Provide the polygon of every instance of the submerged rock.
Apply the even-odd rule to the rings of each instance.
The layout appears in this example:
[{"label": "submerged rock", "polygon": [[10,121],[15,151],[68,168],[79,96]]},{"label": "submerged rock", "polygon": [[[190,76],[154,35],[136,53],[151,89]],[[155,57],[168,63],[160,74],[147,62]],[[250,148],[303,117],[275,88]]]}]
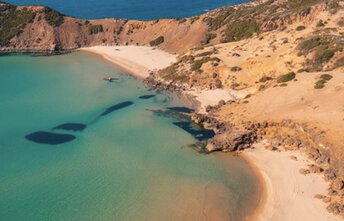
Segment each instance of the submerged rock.
[{"label": "submerged rock", "polygon": [[68,134],[60,134],[42,131],[38,131],[25,136],[26,139],[36,143],[43,144],[56,145],[66,143],[74,140],[76,137],[72,135]]},{"label": "submerged rock", "polygon": [[62,124],[55,127],[54,126],[53,130],[61,129],[59,130],[75,131],[73,132],[79,131],[83,131],[87,126],[86,124],[76,123],[64,123],[66,124]]}]

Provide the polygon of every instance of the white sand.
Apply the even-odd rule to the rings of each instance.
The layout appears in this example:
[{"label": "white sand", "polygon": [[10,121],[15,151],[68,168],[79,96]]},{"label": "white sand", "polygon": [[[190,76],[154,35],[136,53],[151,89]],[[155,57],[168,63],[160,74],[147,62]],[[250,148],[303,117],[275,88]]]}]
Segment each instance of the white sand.
[{"label": "white sand", "polygon": [[149,71],[156,70],[164,68],[168,66],[172,63],[176,61],[176,55],[173,55],[158,49],[155,49],[151,47],[137,46],[92,46],[94,47],[81,48],[80,50],[92,52],[98,54],[102,56],[109,61],[114,63],[137,77],[144,78],[149,76]]},{"label": "white sand", "polygon": [[236,100],[244,98],[247,94],[246,92],[242,91],[241,92],[232,90],[219,89],[215,89],[213,90],[193,90],[185,91],[186,94],[191,96],[199,102],[200,106],[198,112],[203,113],[205,112],[205,108],[210,105],[210,106],[214,106],[218,104],[220,100],[224,100],[226,102],[231,100],[232,101],[236,101]]},{"label": "white sand", "polygon": [[[308,159],[299,152],[295,151],[281,152],[268,151],[263,148],[263,144],[257,144],[255,149],[245,151],[244,156],[258,168],[262,175],[264,182],[265,180],[266,201],[262,206],[261,211],[258,212],[256,220],[261,221],[340,221],[342,219],[327,212],[325,203],[318,199],[313,198],[317,194],[321,194],[326,195],[328,186],[321,176],[316,174],[303,175],[298,172],[302,168],[307,168],[306,166],[311,163]],[[297,161],[291,159],[290,156],[297,156]]]}]

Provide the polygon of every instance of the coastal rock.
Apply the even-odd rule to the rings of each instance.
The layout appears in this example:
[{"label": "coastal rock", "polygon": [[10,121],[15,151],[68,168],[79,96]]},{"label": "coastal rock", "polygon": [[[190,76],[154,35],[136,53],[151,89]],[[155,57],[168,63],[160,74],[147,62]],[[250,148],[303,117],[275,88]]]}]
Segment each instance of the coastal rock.
[{"label": "coastal rock", "polygon": [[303,169],[303,168],[299,170],[300,173],[304,175],[310,174],[310,170],[306,169]]},{"label": "coastal rock", "polygon": [[329,181],[332,180],[333,180],[337,177],[334,171],[330,169],[326,169],[328,170],[325,170],[324,174],[325,180]]},{"label": "coastal rock", "polygon": [[316,161],[316,163],[321,165],[322,164],[326,164],[330,163],[330,158],[326,155],[321,155]]},{"label": "coastal rock", "polygon": [[309,169],[311,173],[320,173],[324,171],[322,168],[316,165],[313,164],[309,166]]},{"label": "coastal rock", "polygon": [[208,144],[206,148],[211,152],[211,151],[218,150],[231,151],[229,152],[236,151],[246,149],[251,147],[252,144],[256,141],[257,137],[256,132],[252,131],[232,130],[232,131],[224,133],[218,134],[213,138],[208,141]]},{"label": "coastal rock", "polygon": [[337,215],[341,213],[342,210],[343,212],[344,208],[343,210],[343,205],[340,204],[336,202],[335,203],[331,203],[327,208],[328,212],[332,213]]},{"label": "coastal rock", "polygon": [[344,181],[339,179],[336,179],[332,182],[331,189],[333,189],[334,191],[338,191],[337,192],[342,190],[344,187]]}]

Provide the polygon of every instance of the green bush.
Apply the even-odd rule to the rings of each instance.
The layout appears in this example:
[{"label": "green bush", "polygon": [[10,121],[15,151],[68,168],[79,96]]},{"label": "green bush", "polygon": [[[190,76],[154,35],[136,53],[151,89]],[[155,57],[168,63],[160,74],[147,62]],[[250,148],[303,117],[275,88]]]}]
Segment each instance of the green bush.
[{"label": "green bush", "polygon": [[321,45],[322,43],[323,42],[321,37],[317,36],[303,41],[298,45],[298,49],[305,54],[308,54],[310,50],[311,50]]},{"label": "green bush", "polygon": [[289,72],[288,74],[282,75],[277,78],[277,83],[282,83],[290,81],[294,79],[295,79],[296,75],[294,72]]},{"label": "green bush", "polygon": [[339,58],[337,61],[336,61],[334,65],[334,69],[340,67],[344,66],[344,57]]},{"label": "green bush", "polygon": [[44,12],[45,18],[48,24],[54,27],[60,26],[64,21],[63,15],[58,12],[53,10],[49,8],[46,8]]},{"label": "green bush", "polygon": [[261,83],[268,82],[266,81],[271,81],[272,79],[273,78],[266,76],[264,76],[260,78],[259,81]]},{"label": "green bush", "polygon": [[301,31],[306,29],[306,27],[304,26],[297,26],[296,29],[296,31]]},{"label": "green bush", "polygon": [[213,54],[213,52],[211,51],[207,51],[199,54],[197,55],[203,57],[205,56],[209,56]]},{"label": "green bush", "polygon": [[93,35],[94,34],[98,34],[99,32],[103,32],[103,26],[101,25],[90,25],[88,28],[88,30],[89,34]]},{"label": "green bush", "polygon": [[328,81],[332,79],[334,77],[332,75],[328,74],[323,74],[319,77],[323,80]]},{"label": "green bush", "polygon": [[248,20],[246,21],[234,21],[233,23],[229,24],[225,30],[225,36],[223,40],[223,42],[229,42],[236,41],[251,37],[253,34],[259,31],[259,25],[253,20]]},{"label": "green bush", "polygon": [[326,81],[326,80],[321,79],[319,80],[315,83],[315,84],[314,88],[317,89],[321,89],[325,87]]},{"label": "green bush", "polygon": [[203,64],[205,64],[205,63],[213,61],[220,62],[220,59],[216,57],[204,57],[198,60],[194,61],[193,65],[191,66],[191,70],[194,71],[199,71]]},{"label": "green bush", "polygon": [[160,36],[154,40],[150,41],[150,46],[157,46],[163,43],[164,41],[164,36]]},{"label": "green bush", "polygon": [[335,52],[335,50],[331,49],[326,49],[324,50],[319,50],[316,54],[314,60],[315,64],[322,64],[327,62],[334,56]]}]

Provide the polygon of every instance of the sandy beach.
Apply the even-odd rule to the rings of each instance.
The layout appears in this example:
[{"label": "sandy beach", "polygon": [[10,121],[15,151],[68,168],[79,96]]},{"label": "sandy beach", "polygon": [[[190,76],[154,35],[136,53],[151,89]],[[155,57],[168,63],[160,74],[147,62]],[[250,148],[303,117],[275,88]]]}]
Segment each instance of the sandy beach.
[{"label": "sandy beach", "polygon": [[135,76],[141,78],[145,78],[149,76],[150,71],[164,68],[168,66],[172,63],[176,61],[176,55],[171,54],[155,48],[142,46],[92,46],[94,47],[81,48],[80,50],[94,53],[100,55],[107,60],[115,64],[126,71]]},{"label": "sandy beach", "polygon": [[[339,221],[343,219],[327,212],[326,208],[326,204],[319,199],[313,198],[317,194],[321,194],[326,195],[328,186],[320,174],[313,174],[303,175],[298,172],[302,168],[307,168],[307,165],[312,163],[303,154],[297,151],[280,152],[278,151],[270,151],[265,149],[263,144],[255,144],[255,149],[246,150],[243,154],[244,158],[259,170],[265,186],[265,196],[264,203],[258,209],[252,220],[263,221],[304,221],[308,220],[317,221]],[[292,156],[297,159],[291,159]]]}]

